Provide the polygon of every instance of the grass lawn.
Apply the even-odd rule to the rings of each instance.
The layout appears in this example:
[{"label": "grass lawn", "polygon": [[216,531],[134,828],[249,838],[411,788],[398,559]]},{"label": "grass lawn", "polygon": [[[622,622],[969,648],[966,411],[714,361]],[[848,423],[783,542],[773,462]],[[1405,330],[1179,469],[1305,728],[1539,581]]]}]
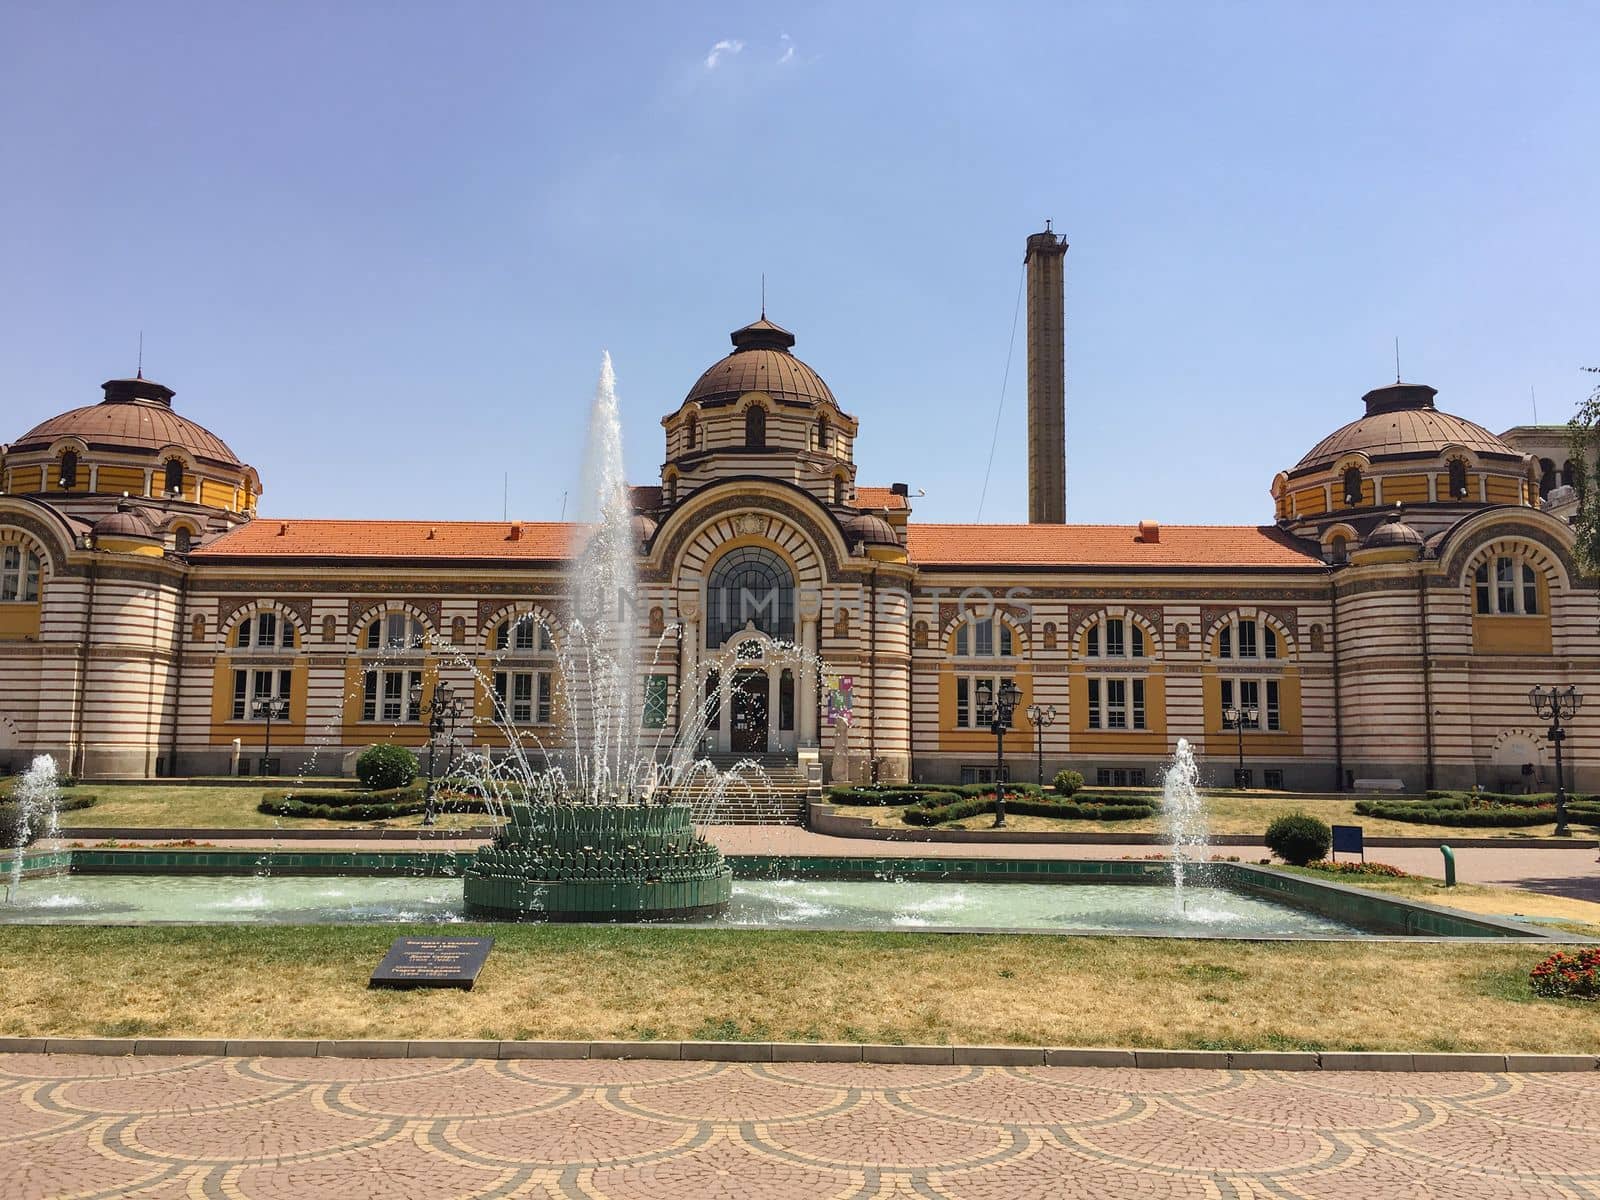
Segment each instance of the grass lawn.
[{"label": "grass lawn", "polygon": [[[1272,819],[1290,812],[1307,812],[1331,824],[1361,824],[1367,836],[1460,837],[1551,837],[1554,823],[1514,828],[1466,828],[1415,824],[1356,815],[1356,799],[1315,796],[1289,796],[1279,793],[1206,793],[1210,829],[1212,833],[1262,835]],[[1007,814],[1007,826],[1014,831],[1143,833],[1164,831],[1160,816],[1134,821],[1102,822]],[[900,818],[905,806],[839,806],[839,814],[870,820],[877,824],[902,829],[919,828],[906,825]],[[940,828],[985,829],[992,825],[993,815],[983,814],[936,827]],[[1579,837],[1593,836],[1593,831],[1579,826],[1575,831]]]},{"label": "grass lawn", "polygon": [[[77,788],[63,790],[65,796],[80,792],[97,796],[99,801],[92,807],[61,813],[63,833],[82,827],[118,827],[295,828],[299,827],[379,829],[384,828],[413,828],[421,825],[422,815],[378,821],[359,822],[276,817],[258,812],[256,806],[267,792],[287,792],[295,786],[293,780],[249,786],[86,783]],[[442,814],[436,823],[445,828],[485,824],[489,819],[483,814]],[[330,799],[337,793],[327,792]]]},{"label": "grass lawn", "polygon": [[[11,927],[0,930],[0,1035],[791,1040],[1220,1048],[1600,1052],[1600,1005],[1534,998],[1526,976],[1549,948],[1375,943],[1231,943],[1027,936],[937,935],[516,926],[380,927]],[[473,992],[367,990],[366,981],[394,935],[492,933],[497,943]]]}]

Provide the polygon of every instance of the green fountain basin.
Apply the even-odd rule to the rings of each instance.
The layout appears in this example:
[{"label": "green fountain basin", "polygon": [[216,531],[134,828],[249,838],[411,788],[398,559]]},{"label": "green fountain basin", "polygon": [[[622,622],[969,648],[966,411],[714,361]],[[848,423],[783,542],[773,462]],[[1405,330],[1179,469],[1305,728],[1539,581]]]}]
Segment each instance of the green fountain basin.
[{"label": "green fountain basin", "polygon": [[687,805],[512,805],[507,823],[491,845],[476,852],[465,871],[464,898],[467,915],[507,920],[586,921],[627,921],[698,918],[722,913],[732,896],[732,872],[719,850],[696,832]]}]

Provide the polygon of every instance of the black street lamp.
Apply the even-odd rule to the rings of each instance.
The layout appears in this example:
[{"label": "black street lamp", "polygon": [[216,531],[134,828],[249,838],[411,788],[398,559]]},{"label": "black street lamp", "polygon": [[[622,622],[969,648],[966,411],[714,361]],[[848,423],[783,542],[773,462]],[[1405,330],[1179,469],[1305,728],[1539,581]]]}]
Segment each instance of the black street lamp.
[{"label": "black street lamp", "polygon": [[997,738],[997,754],[995,779],[996,801],[996,814],[993,827],[1000,828],[1005,826],[1005,799],[1003,738],[1011,723],[1013,713],[1021,698],[1021,691],[1012,680],[1006,680],[996,692],[991,730]]},{"label": "black street lamp", "polygon": [[1562,745],[1567,736],[1562,721],[1570,721],[1581,706],[1582,696],[1573,685],[1563,691],[1552,686],[1548,688],[1536,687],[1529,692],[1529,701],[1537,716],[1552,723],[1547,734],[1554,747],[1557,779],[1555,836],[1570,836],[1567,818],[1567,797],[1564,784]]},{"label": "black street lamp", "polygon": [[289,702],[287,698],[277,697],[258,697],[252,700],[251,713],[257,719],[264,719],[265,723],[264,749],[260,764],[259,775],[268,775],[271,762],[271,728],[274,719],[282,720],[287,718],[289,711]]},{"label": "black street lamp", "polygon": [[1241,708],[1230,705],[1223,710],[1224,729],[1236,729],[1238,740],[1238,757],[1234,783],[1235,787],[1248,787],[1244,764],[1243,745],[1243,732],[1246,727],[1255,727],[1259,717],[1259,709],[1254,707]]},{"label": "black street lamp", "polygon": [[1055,706],[1032,704],[1026,710],[1026,714],[1036,730],[1037,754],[1037,783],[1043,787],[1043,762],[1044,730],[1053,723],[1057,716]]},{"label": "black street lamp", "polygon": [[435,823],[435,744],[440,734],[449,728],[453,754],[454,729],[456,722],[462,714],[461,698],[454,696],[451,686],[446,682],[435,683],[432,695],[425,705],[422,700],[423,693],[420,685],[413,685],[409,694],[410,704],[427,719],[428,739],[428,779],[425,797],[424,827]]}]

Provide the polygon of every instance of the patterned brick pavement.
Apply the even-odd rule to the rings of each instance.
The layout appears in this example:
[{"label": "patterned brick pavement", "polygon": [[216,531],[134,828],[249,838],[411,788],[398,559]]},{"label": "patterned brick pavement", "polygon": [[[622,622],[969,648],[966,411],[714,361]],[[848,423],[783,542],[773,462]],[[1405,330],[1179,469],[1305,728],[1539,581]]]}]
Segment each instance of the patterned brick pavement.
[{"label": "patterned brick pavement", "polygon": [[0,1198],[26,1200],[50,1197],[244,1200],[346,1198],[540,1197],[555,1200],[766,1200],[902,1198],[969,1200],[1143,1197],[1223,1200],[1600,1196],[1600,1074],[1516,1075],[936,1067],[854,1064],[725,1064],[684,1062],[179,1058],[0,1055]]}]

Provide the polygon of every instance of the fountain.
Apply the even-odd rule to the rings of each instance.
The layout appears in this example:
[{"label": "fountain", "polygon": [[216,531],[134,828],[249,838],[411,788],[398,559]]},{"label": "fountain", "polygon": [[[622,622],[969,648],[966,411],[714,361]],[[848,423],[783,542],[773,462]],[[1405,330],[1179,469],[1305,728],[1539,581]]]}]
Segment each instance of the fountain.
[{"label": "fountain", "polygon": [[476,765],[477,785],[506,816],[492,844],[479,851],[464,872],[465,903],[468,914],[510,919],[631,920],[704,916],[725,909],[732,892],[732,875],[720,852],[696,831],[690,806],[680,799],[692,785],[703,793],[717,773],[695,756],[701,722],[683,720],[669,745],[645,744],[638,696],[642,683],[637,629],[635,543],[613,370],[606,355],[591,411],[579,515],[583,540],[570,579],[572,613],[558,657],[562,726],[570,742],[558,762],[548,752],[539,768],[530,762],[521,736],[497,700],[495,722],[505,736],[509,752],[498,765],[481,758]]},{"label": "fountain", "polygon": [[1185,902],[1186,869],[1189,863],[1205,861],[1208,845],[1208,832],[1204,799],[1197,787],[1198,769],[1189,740],[1179,737],[1172,762],[1165,773],[1163,783],[1163,809],[1171,852],[1175,910],[1182,913]]},{"label": "fountain", "polygon": [[[55,838],[59,831],[59,787],[57,763],[50,755],[40,755],[34,758],[29,768],[21,777],[14,791],[12,801],[17,807],[17,822],[16,853],[10,865],[10,876],[7,888],[7,902],[13,897],[21,880],[25,848],[37,837]],[[41,823],[35,832],[36,821]]]}]

